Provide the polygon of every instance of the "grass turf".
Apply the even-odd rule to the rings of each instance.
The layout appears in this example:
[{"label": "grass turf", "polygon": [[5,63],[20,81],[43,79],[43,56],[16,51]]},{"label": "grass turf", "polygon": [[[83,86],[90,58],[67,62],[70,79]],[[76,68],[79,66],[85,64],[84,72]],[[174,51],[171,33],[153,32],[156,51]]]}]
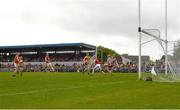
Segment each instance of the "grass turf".
[{"label": "grass turf", "polygon": [[104,76],[101,74],[96,74],[93,76],[83,75],[79,73],[35,73],[24,73],[24,77],[11,77],[11,73],[7,72],[8,73],[0,73],[0,109],[12,109],[21,108],[25,109],[34,108],[44,108],[48,109],[55,108],[66,108],[73,109],[71,108],[84,109],[104,109],[123,108],[121,109],[130,108],[128,109],[134,108],[138,109],[143,108],[162,108],[166,109],[173,108],[180,108],[180,83],[171,83],[153,82],[149,82],[141,81],[137,80],[137,74],[125,74],[117,73],[112,76]]}]

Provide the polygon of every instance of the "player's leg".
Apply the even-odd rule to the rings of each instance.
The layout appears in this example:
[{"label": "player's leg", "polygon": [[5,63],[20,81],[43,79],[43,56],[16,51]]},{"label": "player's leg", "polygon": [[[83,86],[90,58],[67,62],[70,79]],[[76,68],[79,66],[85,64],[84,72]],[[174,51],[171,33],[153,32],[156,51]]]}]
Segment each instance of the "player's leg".
[{"label": "player's leg", "polygon": [[49,73],[51,70],[51,63],[47,63],[46,71],[47,70]]},{"label": "player's leg", "polygon": [[81,68],[81,72],[84,76],[85,65],[83,64]]},{"label": "player's leg", "polygon": [[113,67],[111,67],[110,72],[111,76],[113,76]]},{"label": "player's leg", "polygon": [[20,70],[19,65],[17,65],[16,70],[16,74],[19,75]]},{"label": "player's leg", "polygon": [[87,74],[90,75],[90,70],[91,68],[89,63],[87,66]]},{"label": "player's leg", "polygon": [[44,70],[45,68],[45,72],[46,72],[50,71],[48,69],[48,63],[46,63],[45,66]]},{"label": "player's leg", "polygon": [[90,64],[88,64],[87,71],[88,75],[92,76],[93,74],[92,75],[91,71],[93,68],[91,67],[94,67]]},{"label": "player's leg", "polygon": [[97,64],[93,67],[92,74],[94,74],[94,72],[97,68],[98,67]]},{"label": "player's leg", "polygon": [[23,75],[24,68],[22,67],[19,68],[20,72],[19,70],[20,73],[20,76],[24,76]]},{"label": "player's leg", "polygon": [[89,64],[87,63],[85,63],[83,69],[82,73],[85,74],[83,73],[88,72],[88,70],[89,66],[88,68]]},{"label": "player's leg", "polygon": [[99,65],[98,63],[97,68],[99,68],[99,69],[105,76],[106,74],[103,70],[100,64]]},{"label": "player's leg", "polygon": [[84,75],[86,66],[84,63],[82,66],[82,70],[81,70],[83,75]]},{"label": "player's leg", "polygon": [[14,71],[12,76],[15,77],[17,75],[18,67],[17,69],[17,65],[18,64],[14,63]]},{"label": "player's leg", "polygon": [[112,73],[112,66],[110,64],[108,67],[108,72],[110,75],[114,75]]},{"label": "player's leg", "polygon": [[49,63],[49,66],[52,72],[53,71],[54,73],[55,70],[52,64],[53,63]]}]

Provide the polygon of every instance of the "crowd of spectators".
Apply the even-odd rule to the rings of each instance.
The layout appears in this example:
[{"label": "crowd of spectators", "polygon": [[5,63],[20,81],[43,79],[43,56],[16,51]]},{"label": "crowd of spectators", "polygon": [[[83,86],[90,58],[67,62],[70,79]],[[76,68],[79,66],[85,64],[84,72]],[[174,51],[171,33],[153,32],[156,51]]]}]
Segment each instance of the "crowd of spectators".
[{"label": "crowd of spectators", "polygon": [[[60,72],[74,72],[81,71],[83,70],[83,66],[81,63],[67,64],[57,63],[60,62],[70,62],[68,61],[78,62],[82,61],[84,56],[85,56],[85,53],[78,54],[70,53],[62,54],[64,53],[58,54],[58,53],[56,54],[50,54],[50,57],[53,63],[55,70],[55,71]],[[29,72],[39,72],[48,71],[44,62],[44,54],[39,55],[37,54],[33,54],[31,55],[22,55],[23,57],[23,61],[26,62],[27,62],[24,67],[24,71]],[[121,63],[122,61],[119,62],[119,67],[114,67],[113,70],[114,72],[131,73],[137,73],[138,71],[138,67],[137,63],[133,62],[129,62],[126,64]],[[13,71],[14,67],[13,63],[12,65],[14,55],[10,56],[3,56],[2,61],[3,62],[7,62],[2,65],[1,66],[0,71]],[[150,71],[152,67],[151,65],[148,65],[144,63],[142,66],[142,71],[145,72],[150,72]],[[163,71],[164,67],[157,67],[156,65],[157,70]],[[34,62],[40,62],[38,63],[32,63]],[[104,70],[106,70],[105,67]]]},{"label": "crowd of spectators", "polygon": [[134,73],[138,71],[138,68],[136,63],[135,63],[129,62],[131,63],[124,64],[120,64],[120,66],[113,69],[115,70],[112,71],[116,72],[129,73]]},{"label": "crowd of spectators", "polygon": [[[83,65],[81,64],[73,63],[75,64],[68,65],[56,63],[53,63],[54,67],[56,72],[81,72],[83,69]],[[114,67],[113,70],[115,72],[122,72],[126,73],[126,72],[130,73],[134,73],[138,71],[138,69],[137,64],[130,63],[128,64],[120,64],[120,66],[118,67]],[[48,67],[47,69],[45,63],[43,64],[44,63],[35,64],[27,63],[29,64],[25,64],[24,67],[24,71],[29,72],[43,72],[48,71]],[[1,65],[1,71],[13,71],[14,67],[15,66],[11,63],[9,63]],[[104,69],[105,70],[106,70],[105,66]]]},{"label": "crowd of spectators", "polygon": [[159,62],[161,61],[157,62],[156,63],[154,66],[156,72],[159,73],[164,73],[165,71],[165,63],[163,62]]},{"label": "crowd of spectators", "polygon": [[[25,64],[24,67],[24,71],[27,72],[45,72],[50,70],[46,67],[46,65],[41,63],[37,64],[35,64],[27,63],[29,64]],[[75,63],[72,65],[67,65],[61,64],[55,63],[57,64],[54,64],[55,71],[58,72],[76,72],[78,71],[78,67],[80,67],[80,65],[78,65]],[[1,64],[1,66],[0,70],[3,71],[13,71],[14,67],[14,65],[9,63],[7,64]]]},{"label": "crowd of spectators", "polygon": [[[64,53],[59,54],[57,53],[58,54],[53,54],[51,55],[50,53],[50,60],[51,58],[52,62],[65,61],[82,61],[82,60],[85,55],[85,53],[78,54],[70,53],[66,53],[62,54]],[[27,54],[25,55],[21,55],[23,58],[24,62],[44,62],[44,60],[45,54]],[[10,56],[5,55],[1,58],[2,60],[2,62],[12,62],[14,57],[14,55],[8,55]]]}]

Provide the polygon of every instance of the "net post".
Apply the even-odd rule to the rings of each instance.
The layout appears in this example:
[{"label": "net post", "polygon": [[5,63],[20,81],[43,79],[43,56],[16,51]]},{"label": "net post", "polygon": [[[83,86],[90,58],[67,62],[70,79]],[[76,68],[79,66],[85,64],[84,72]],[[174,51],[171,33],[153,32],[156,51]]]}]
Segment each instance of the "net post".
[{"label": "net post", "polygon": [[165,46],[165,75],[169,74],[168,73],[168,41],[166,41]]},{"label": "net post", "polygon": [[168,46],[167,33],[167,0],[165,0],[165,75],[167,75],[168,71],[168,52],[167,54],[168,50]]},{"label": "net post", "polygon": [[139,22],[139,26],[138,30],[139,36],[139,50],[138,63],[138,79],[141,80],[141,39],[142,41],[141,37],[141,33],[142,35],[141,30],[141,0],[139,0],[138,3],[138,16],[139,20],[138,18]]},{"label": "net post", "polygon": [[142,47],[141,43],[141,39],[142,41],[141,36],[141,32],[139,32],[139,50],[138,63],[138,78],[140,81],[141,77],[141,63],[142,65],[141,60],[141,50],[142,52],[141,45]]}]

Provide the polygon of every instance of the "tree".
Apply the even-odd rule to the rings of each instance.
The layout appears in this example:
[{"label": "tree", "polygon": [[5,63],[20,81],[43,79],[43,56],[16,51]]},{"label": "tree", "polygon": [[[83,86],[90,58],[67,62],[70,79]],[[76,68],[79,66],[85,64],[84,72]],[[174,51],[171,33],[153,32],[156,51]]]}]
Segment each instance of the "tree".
[{"label": "tree", "polygon": [[97,49],[99,50],[97,55],[99,59],[100,57],[101,59],[101,51],[103,51],[103,61],[106,61],[107,59],[108,54],[114,55],[114,53],[117,57],[118,59],[120,56],[120,54],[116,52],[116,51],[102,46],[98,46]]}]

